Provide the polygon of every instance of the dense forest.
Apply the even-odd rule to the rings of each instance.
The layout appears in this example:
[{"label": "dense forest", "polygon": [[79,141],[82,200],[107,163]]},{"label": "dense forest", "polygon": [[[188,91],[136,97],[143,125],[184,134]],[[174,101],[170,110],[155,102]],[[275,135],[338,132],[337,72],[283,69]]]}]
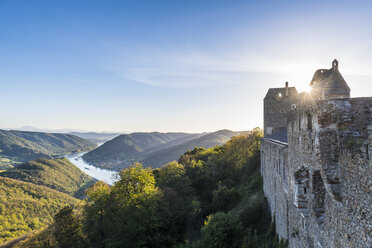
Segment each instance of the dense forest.
[{"label": "dense forest", "polygon": [[40,159],[21,164],[15,167],[2,172],[0,172],[0,176],[16,179],[26,182],[29,182],[40,185],[44,185],[48,187],[73,196],[79,198],[81,198],[84,194],[84,190],[93,184],[95,180],[83,172],[73,164],[67,158],[61,158],[59,159]]},{"label": "dense forest", "polygon": [[80,201],[74,198],[83,198],[85,189],[93,185],[96,180],[87,175],[65,158],[51,160],[47,159],[40,159],[21,164],[13,168],[0,172],[0,216],[0,243],[26,233],[39,229],[48,224],[52,223],[54,215],[62,208],[66,206],[75,205]]},{"label": "dense forest", "polygon": [[53,156],[82,151],[88,151],[95,148],[96,144],[82,138],[73,135],[56,133],[29,132],[23,131],[17,131],[13,130],[9,131],[4,130],[0,130],[0,170],[11,168],[15,165],[32,160],[40,158],[52,158]]},{"label": "dense forest", "polygon": [[167,164],[160,168],[154,169],[135,164],[119,172],[120,179],[111,187],[103,182],[97,182],[87,190],[87,199],[78,207],[69,206],[61,209],[55,217],[53,224],[19,243],[13,247],[67,247],[94,247],[98,248],[131,247],[177,247],[181,248],[214,247],[286,247],[286,241],[278,241],[262,189],[262,179],[259,173],[259,146],[262,130],[256,129],[246,135],[234,137],[224,145],[208,149],[196,148],[187,152],[176,161]]},{"label": "dense forest", "polygon": [[66,206],[79,204],[79,200],[68,195],[46,187],[8,178],[0,177],[0,244],[6,241],[42,227],[53,222],[54,215],[62,208]]}]

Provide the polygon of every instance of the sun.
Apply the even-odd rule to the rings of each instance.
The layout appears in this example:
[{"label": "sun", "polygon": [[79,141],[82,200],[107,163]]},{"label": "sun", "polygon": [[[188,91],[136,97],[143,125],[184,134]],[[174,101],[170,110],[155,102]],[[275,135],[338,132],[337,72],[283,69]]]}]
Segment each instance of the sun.
[{"label": "sun", "polygon": [[310,92],[312,91],[312,87],[308,84],[306,85],[299,85],[295,88],[298,88],[299,92],[311,93]]},{"label": "sun", "polygon": [[312,89],[313,88],[309,85],[307,85],[304,90],[306,93],[311,93]]}]

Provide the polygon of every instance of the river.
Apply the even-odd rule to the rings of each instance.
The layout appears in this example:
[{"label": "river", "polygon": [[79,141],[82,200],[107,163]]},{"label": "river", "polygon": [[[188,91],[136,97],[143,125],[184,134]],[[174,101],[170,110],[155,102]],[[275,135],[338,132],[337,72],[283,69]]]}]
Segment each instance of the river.
[{"label": "river", "polygon": [[77,153],[65,155],[66,158],[84,172],[90,176],[98,180],[103,181],[111,185],[116,181],[118,180],[116,174],[117,176],[117,172],[98,168],[94,166],[87,164],[81,157],[87,152],[83,152],[81,153]]}]

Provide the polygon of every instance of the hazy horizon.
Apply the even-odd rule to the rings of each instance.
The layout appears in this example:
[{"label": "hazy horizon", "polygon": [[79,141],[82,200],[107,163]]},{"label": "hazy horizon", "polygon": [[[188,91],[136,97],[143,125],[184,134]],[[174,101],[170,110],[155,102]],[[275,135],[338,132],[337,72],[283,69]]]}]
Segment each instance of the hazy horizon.
[{"label": "hazy horizon", "polygon": [[[25,125],[27,126],[17,127],[0,127],[0,130],[15,130],[24,131],[37,132],[58,133],[70,133],[75,132],[86,133],[90,132],[97,133],[117,133],[126,134],[140,132],[158,132],[165,133],[170,132],[191,133],[205,133],[214,132],[222,130],[227,130],[225,129],[211,130],[207,131],[193,132],[188,132],[180,130],[176,131],[161,131],[155,130],[133,131],[120,131],[100,130],[78,129],[65,128],[63,129],[58,129],[42,128]],[[252,129],[240,130],[235,130],[227,129],[228,130],[236,132],[250,131]]]},{"label": "hazy horizon", "polygon": [[208,132],[224,129],[235,130],[250,130],[257,126],[262,127],[263,119],[263,99],[269,87],[283,87],[286,81],[300,91],[306,89],[315,71],[320,68],[330,69],[333,58],[338,59],[340,71],[351,88],[352,97],[369,96],[372,89],[372,43],[370,11],[372,4],[367,1],[315,1],[309,2],[279,1],[111,1],[21,1],[0,0],[0,71],[1,107],[0,129],[28,126],[40,128],[119,132]]}]

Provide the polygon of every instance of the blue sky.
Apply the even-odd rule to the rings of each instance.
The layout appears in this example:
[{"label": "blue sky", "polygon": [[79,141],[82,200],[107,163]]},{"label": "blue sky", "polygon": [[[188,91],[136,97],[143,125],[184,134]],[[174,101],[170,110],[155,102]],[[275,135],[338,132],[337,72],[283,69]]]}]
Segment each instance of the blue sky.
[{"label": "blue sky", "polygon": [[319,68],[329,68],[334,57],[339,60],[339,68],[352,90],[352,96],[370,96],[372,91],[372,4],[367,1],[199,1],[188,0],[182,1],[143,0],[101,1],[88,0],[38,1],[0,0],[0,105],[1,109],[0,128],[13,128],[29,125],[41,128],[59,129],[66,128],[99,131],[181,131],[192,132],[211,131],[225,128],[235,130],[246,130],[262,125],[262,100],[269,87],[282,87],[285,81],[303,91],[309,83],[315,70]]}]

